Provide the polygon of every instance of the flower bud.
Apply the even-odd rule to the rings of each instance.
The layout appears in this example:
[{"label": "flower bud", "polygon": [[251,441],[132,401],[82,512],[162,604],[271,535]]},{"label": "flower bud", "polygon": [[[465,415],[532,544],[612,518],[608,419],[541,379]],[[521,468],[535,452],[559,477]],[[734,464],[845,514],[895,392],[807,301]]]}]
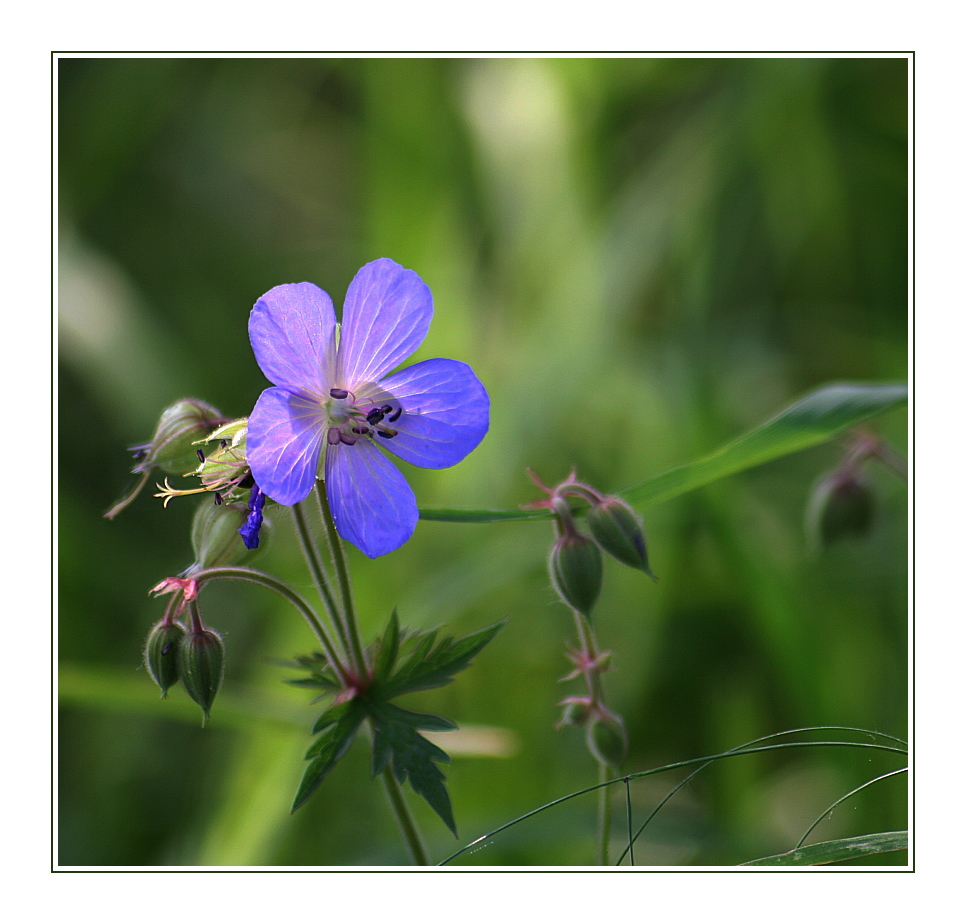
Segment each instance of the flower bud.
[{"label": "flower bud", "polygon": [[602,586],[603,572],[602,556],[599,547],[587,536],[574,531],[562,534],[555,542],[550,552],[549,563],[550,578],[554,588],[565,603],[589,618]]},{"label": "flower bud", "polygon": [[[247,549],[238,531],[248,521],[249,511],[245,503],[211,503],[209,496],[208,502],[201,504],[195,514],[192,525],[191,538],[196,562],[184,573],[188,575],[206,568],[237,565],[250,559],[255,553]],[[262,547],[268,537],[271,524],[265,519],[261,526],[260,536]]]},{"label": "flower bud", "polygon": [[582,727],[587,723],[593,713],[593,705],[587,697],[575,697],[567,698],[557,705],[563,706],[563,710],[560,721],[556,724],[555,728],[559,729],[567,726]]},{"label": "flower bud", "polygon": [[592,506],[587,515],[587,524],[594,539],[604,550],[623,564],[641,570],[653,579],[657,580],[649,565],[644,531],[642,523],[635,511],[621,498],[611,495]]},{"label": "flower bud", "polygon": [[184,637],[178,647],[177,671],[187,693],[204,711],[203,725],[207,723],[211,708],[222,681],[224,669],[224,646],[220,636],[214,631],[207,629],[200,629],[191,632]]},{"label": "flower bud", "polygon": [[162,621],[152,627],[145,644],[144,657],[144,664],[150,676],[160,688],[162,698],[166,698],[168,689],[178,681],[177,658],[177,651],[179,643],[185,634],[184,628],[178,623],[166,623]]},{"label": "flower bud", "polygon": [[628,741],[625,727],[620,717],[606,710],[601,710],[595,720],[586,729],[586,739],[588,748],[598,762],[617,770],[627,757]]},{"label": "flower bud", "polygon": [[207,435],[209,431],[223,423],[224,419],[217,409],[198,399],[182,399],[165,410],[160,418],[146,456],[138,470],[155,466],[170,474],[185,474],[198,466],[197,447],[192,444]]},{"label": "flower bud", "polygon": [[807,516],[807,527],[813,542],[823,548],[838,540],[848,537],[861,537],[868,533],[872,523],[875,505],[874,494],[866,481],[857,473],[847,471],[833,473],[823,478],[815,488],[810,501]]}]

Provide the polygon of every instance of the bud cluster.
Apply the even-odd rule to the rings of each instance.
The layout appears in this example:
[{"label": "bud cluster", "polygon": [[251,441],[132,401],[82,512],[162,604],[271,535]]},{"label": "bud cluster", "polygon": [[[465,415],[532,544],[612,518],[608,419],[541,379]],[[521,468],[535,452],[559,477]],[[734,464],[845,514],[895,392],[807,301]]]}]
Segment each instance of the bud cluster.
[{"label": "bud cluster", "polygon": [[[166,698],[169,689],[180,680],[189,697],[203,709],[203,725],[207,723],[212,705],[222,682],[224,670],[224,645],[220,635],[202,624],[196,602],[185,592],[184,596],[190,609],[190,624],[188,628],[174,619],[180,605],[172,605],[165,617],[149,631],[144,650],[144,664],[149,674],[161,690],[162,698]],[[180,606],[184,606],[185,600],[181,600]]]},{"label": "bud cluster", "polygon": [[[530,471],[530,477],[549,497],[524,505],[530,509],[549,508],[554,513],[557,537],[551,549],[548,564],[551,582],[560,598],[575,611],[589,618],[601,590],[603,579],[602,550],[622,564],[642,571],[656,581],[650,567],[643,525],[640,518],[630,505],[617,495],[602,495],[591,486],[577,481],[574,473],[565,481],[554,488],[548,488]],[[586,519],[589,535],[579,530],[568,497],[589,503]]]}]

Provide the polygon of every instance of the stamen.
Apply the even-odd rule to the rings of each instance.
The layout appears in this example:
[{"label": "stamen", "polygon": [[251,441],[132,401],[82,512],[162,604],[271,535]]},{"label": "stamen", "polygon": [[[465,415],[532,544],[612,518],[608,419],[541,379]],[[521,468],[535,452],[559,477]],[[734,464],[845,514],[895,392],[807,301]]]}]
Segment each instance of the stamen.
[{"label": "stamen", "polygon": [[368,427],[352,427],[352,432],[361,435],[367,435],[370,431]]},{"label": "stamen", "polygon": [[204,464],[206,460],[204,452],[200,448],[196,450],[200,463]]},{"label": "stamen", "polygon": [[376,431],[378,435],[384,438],[389,439],[393,438],[398,435],[398,431],[391,428],[385,427],[379,427]]},{"label": "stamen", "polygon": [[387,418],[391,422],[395,422],[400,416],[402,412],[402,407],[400,406]]},{"label": "stamen", "polygon": [[366,418],[367,422],[372,425],[378,424],[383,418],[386,412],[380,408],[374,407],[367,413]]},{"label": "stamen", "polygon": [[338,400],[342,400],[347,398],[349,393],[346,389],[338,388],[331,388],[329,393],[331,397]]},{"label": "stamen", "polygon": [[214,501],[215,505],[222,505],[223,501],[222,495],[217,490],[214,494]]},{"label": "stamen", "polygon": [[327,443],[330,445],[336,445],[342,441],[342,436],[341,432],[338,428],[330,427],[327,432]]}]

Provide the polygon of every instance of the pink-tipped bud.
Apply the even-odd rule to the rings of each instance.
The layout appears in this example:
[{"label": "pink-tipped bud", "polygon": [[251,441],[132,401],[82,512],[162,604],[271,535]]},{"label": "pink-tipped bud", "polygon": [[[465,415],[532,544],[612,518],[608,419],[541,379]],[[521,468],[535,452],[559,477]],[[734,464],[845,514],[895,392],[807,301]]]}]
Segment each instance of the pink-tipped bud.
[{"label": "pink-tipped bud", "polygon": [[606,552],[625,565],[641,570],[651,578],[657,580],[649,565],[644,528],[639,516],[627,503],[617,496],[612,495],[603,498],[599,503],[593,504],[587,515],[587,524],[593,537]]},{"label": "pink-tipped bud", "polygon": [[563,601],[589,619],[601,589],[603,577],[603,566],[601,553],[596,544],[587,536],[575,531],[565,533],[556,540],[551,550],[549,560],[549,571],[552,585]]}]

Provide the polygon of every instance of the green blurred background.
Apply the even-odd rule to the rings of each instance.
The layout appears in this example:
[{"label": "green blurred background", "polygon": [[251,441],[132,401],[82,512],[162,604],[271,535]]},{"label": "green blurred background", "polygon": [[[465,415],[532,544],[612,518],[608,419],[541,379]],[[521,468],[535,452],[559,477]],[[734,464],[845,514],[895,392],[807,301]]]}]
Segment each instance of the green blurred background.
[{"label": "green blurred background", "polygon": [[[513,507],[535,497],[527,466],[551,483],[576,470],[599,489],[614,491],[710,451],[814,387],[836,380],[905,380],[907,364],[907,60],[901,59],[60,59],[58,63],[60,252],[59,411],[59,863],[63,865],[369,865],[406,863],[406,855],[361,740],[302,811],[288,815],[315,711],[270,660],[311,651],[314,639],[292,610],[262,589],[229,583],[205,591],[205,618],[227,637],[227,677],[207,730],[180,687],[164,703],[140,665],[141,642],[163,607],[147,589],[190,564],[191,498],[163,507],[147,491],[112,523],[101,515],[132,481],[126,447],[149,438],[162,407],[195,395],[241,417],[267,384],[252,358],[245,325],[254,300],[277,283],[313,280],[340,302],[356,269],[382,255],[415,269],[433,290],[437,314],[418,359],[442,355],[470,362],[492,395],[491,431],[479,449],[452,471],[406,470],[422,506]],[[597,615],[601,644],[615,652],[608,699],[630,727],[629,771],[719,752],[760,735],[807,725],[850,725],[905,736],[907,719],[906,488],[883,470],[872,473],[881,506],[871,535],[815,555],[804,540],[803,512],[815,480],[840,460],[842,448],[830,445],[770,464],[645,512],[656,584],[609,561]],[[440,740],[455,756],[446,770],[461,838],[456,842],[420,800],[410,798],[436,860],[519,814],[597,781],[580,731],[554,731],[559,700],[582,689],[560,682],[573,624],[547,582],[548,522],[466,525],[425,522],[403,549],[374,563],[351,550],[357,600],[367,636],[381,629],[394,605],[409,626],[445,625],[462,634],[510,616],[497,640],[450,687],[409,698],[412,706],[452,717],[466,730]],[[718,762],[663,808],[634,852],[638,864],[722,864],[789,849],[827,805],[861,782],[901,764],[865,751],[807,749]],[[594,863],[595,796],[582,797],[519,825],[458,863],[489,865],[577,865]],[[906,778],[875,785],[836,811],[811,840],[905,827]],[[282,513],[259,565],[311,593],[290,526]],[[660,775],[631,787],[638,821],[682,776]],[[903,451],[906,415],[895,411],[875,423]]]}]

